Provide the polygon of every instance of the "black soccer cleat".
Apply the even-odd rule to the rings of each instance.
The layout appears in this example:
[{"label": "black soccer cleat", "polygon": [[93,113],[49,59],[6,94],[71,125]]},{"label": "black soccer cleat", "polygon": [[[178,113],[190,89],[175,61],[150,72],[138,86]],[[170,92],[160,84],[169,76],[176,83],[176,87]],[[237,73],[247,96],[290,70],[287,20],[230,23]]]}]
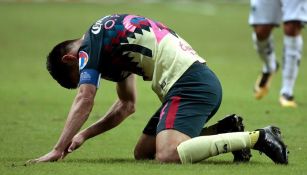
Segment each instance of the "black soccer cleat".
[{"label": "black soccer cleat", "polygon": [[[217,132],[218,134],[223,133],[238,132],[242,132],[244,131],[243,118],[235,114],[232,114],[225,117],[225,118],[217,122]],[[244,149],[236,151],[233,151],[232,153],[234,157],[233,161],[236,162],[248,162],[252,156],[251,151],[250,149],[246,148],[244,148]]]},{"label": "black soccer cleat", "polygon": [[277,164],[288,164],[288,155],[289,151],[284,143],[281,138],[281,133],[279,128],[274,126],[268,126],[266,127],[261,129],[255,130],[260,132],[259,138],[257,142],[254,146],[254,150],[255,149],[266,154],[269,158]]},{"label": "black soccer cleat", "polygon": [[224,118],[218,121],[217,126],[217,130],[218,134],[223,133],[236,132],[240,132],[244,131],[243,119],[242,117],[235,114],[230,114],[232,115],[228,115]]}]

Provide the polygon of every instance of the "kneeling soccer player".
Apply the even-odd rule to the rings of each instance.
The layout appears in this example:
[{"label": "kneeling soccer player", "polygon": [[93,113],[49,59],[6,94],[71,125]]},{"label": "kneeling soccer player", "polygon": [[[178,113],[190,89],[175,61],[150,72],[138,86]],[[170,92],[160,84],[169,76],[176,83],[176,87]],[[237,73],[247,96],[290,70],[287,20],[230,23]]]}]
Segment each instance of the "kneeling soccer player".
[{"label": "kneeling soccer player", "polygon": [[[29,162],[37,162],[56,161],[79,147],[88,139],[105,132],[119,125],[122,121],[135,112],[136,95],[135,78],[134,74],[142,76],[144,80],[152,81],[152,88],[162,102],[161,106],[149,121],[135,148],[135,159],[154,159],[165,163],[172,162],[192,163],[226,152],[234,151],[235,160],[246,159],[239,153],[247,153],[243,150],[252,148],[263,152],[271,158],[275,163],[288,164],[287,148],[277,133],[278,129],[274,127],[269,127],[251,132],[234,132],[244,130],[229,130],[224,132],[233,132],[209,136],[201,136],[204,124],[215,114],[219,107],[222,99],[222,90],[219,80],[206,64],[205,60],[198,55],[187,42],[176,33],[161,23],[145,17],[128,14],[116,14],[102,18],[92,25],[82,38],[64,41],[53,48],[47,59],[47,68],[53,78],[62,86],[69,89],[78,88],[78,92],[68,115],[67,120],[59,140],[50,153]],[[102,118],[84,130],[78,132],[87,119],[92,109],[96,92],[99,86],[100,78],[116,82],[116,87],[118,98]],[[218,123],[215,128],[219,128],[216,133],[223,133]]]}]

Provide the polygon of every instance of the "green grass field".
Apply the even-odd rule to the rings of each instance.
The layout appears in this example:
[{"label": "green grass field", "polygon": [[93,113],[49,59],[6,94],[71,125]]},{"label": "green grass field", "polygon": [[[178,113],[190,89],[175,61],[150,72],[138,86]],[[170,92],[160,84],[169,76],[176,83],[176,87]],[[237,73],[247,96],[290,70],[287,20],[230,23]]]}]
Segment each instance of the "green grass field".
[{"label": "green grass field", "polygon": [[[234,174],[238,175],[257,174],[301,175],[307,173],[306,163],[307,157],[306,121],[307,117],[307,90],[306,86],[307,68],[307,47],[305,46],[300,71],[295,90],[295,95],[300,108],[294,109],[285,109],[280,107],[278,101],[281,78],[280,71],[275,77],[269,95],[261,101],[256,101],[252,95],[252,90],[255,79],[260,70],[261,64],[253,48],[251,37],[251,29],[247,23],[249,8],[248,4],[209,1],[205,3],[176,4],[172,3],[142,4],[118,4],[44,3],[0,3],[0,61],[1,65],[0,106],[0,175],[15,174],[47,175],[60,174],[82,175],[87,174],[123,174],[127,175],[178,174],[190,175],[201,174]],[[289,165],[285,166],[276,165],[264,155],[260,155],[257,151],[253,151],[253,156],[250,162],[246,164],[232,164],[232,154],[221,155],[192,165],[159,164],[153,161],[134,161],[133,156],[134,146],[146,123],[149,118],[159,105],[159,101],[151,90],[150,83],[138,79],[138,93],[137,112],[118,127],[105,134],[88,141],[84,146],[64,160],[56,163],[45,163],[26,167],[22,166],[12,167],[13,163],[20,164],[26,160],[40,156],[50,151],[60,135],[68,112],[76,91],[71,91],[61,88],[49,75],[45,68],[45,57],[54,44],[65,39],[79,38],[95,20],[110,13],[133,13],[143,15],[161,21],[173,29],[189,42],[208,62],[209,66],[214,70],[221,80],[224,92],[222,104],[219,111],[208,124],[213,123],[230,113],[236,113],[243,116],[247,130],[251,130],[271,124],[277,125],[282,129],[283,137],[290,150]],[[114,84],[106,81],[102,81],[96,99],[93,111],[85,127],[98,119],[108,108],[116,98]],[[281,63],[282,37],[281,29],[277,29],[274,34],[278,59]],[[305,29],[303,33],[307,42]]]}]

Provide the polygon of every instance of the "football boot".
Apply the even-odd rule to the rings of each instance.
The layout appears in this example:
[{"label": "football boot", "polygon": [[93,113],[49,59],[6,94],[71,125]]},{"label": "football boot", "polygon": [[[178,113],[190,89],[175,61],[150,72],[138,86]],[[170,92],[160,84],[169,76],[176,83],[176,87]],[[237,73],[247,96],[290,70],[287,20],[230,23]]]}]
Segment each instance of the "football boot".
[{"label": "football boot", "polygon": [[260,152],[265,154],[273,161],[277,164],[288,164],[288,154],[289,152],[286,145],[284,143],[281,138],[281,133],[279,128],[274,126],[267,126],[267,127],[260,129],[255,130],[260,132],[259,138],[255,145],[254,145],[253,149],[260,151]]},{"label": "football boot", "polygon": [[266,94],[267,95],[271,84],[273,75],[277,72],[279,68],[279,65],[276,61],[276,70],[274,72],[262,73],[259,75],[256,81],[254,88],[254,94],[255,98],[259,100],[263,98]]},{"label": "football boot", "polygon": [[279,99],[279,101],[282,107],[289,107],[296,108],[297,106],[297,104],[294,100],[294,96],[293,96],[286,94],[282,94]]}]

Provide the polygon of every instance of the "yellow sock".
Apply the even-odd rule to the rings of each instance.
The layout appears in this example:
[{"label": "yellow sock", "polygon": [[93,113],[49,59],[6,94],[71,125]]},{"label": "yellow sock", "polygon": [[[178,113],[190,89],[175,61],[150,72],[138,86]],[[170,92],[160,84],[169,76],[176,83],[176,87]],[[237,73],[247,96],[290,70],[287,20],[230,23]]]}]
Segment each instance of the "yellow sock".
[{"label": "yellow sock", "polygon": [[259,131],[254,131],[249,133],[251,141],[251,147],[253,148],[257,141],[258,141],[260,133]]},{"label": "yellow sock", "polygon": [[250,133],[248,132],[236,132],[232,133],[227,133],[215,135],[207,136],[202,136],[193,138],[189,140],[183,142],[179,145],[178,145],[177,149],[180,159],[182,163],[191,163],[200,161],[204,159],[224,153],[228,152],[235,151],[245,148],[251,148],[251,144]]}]

